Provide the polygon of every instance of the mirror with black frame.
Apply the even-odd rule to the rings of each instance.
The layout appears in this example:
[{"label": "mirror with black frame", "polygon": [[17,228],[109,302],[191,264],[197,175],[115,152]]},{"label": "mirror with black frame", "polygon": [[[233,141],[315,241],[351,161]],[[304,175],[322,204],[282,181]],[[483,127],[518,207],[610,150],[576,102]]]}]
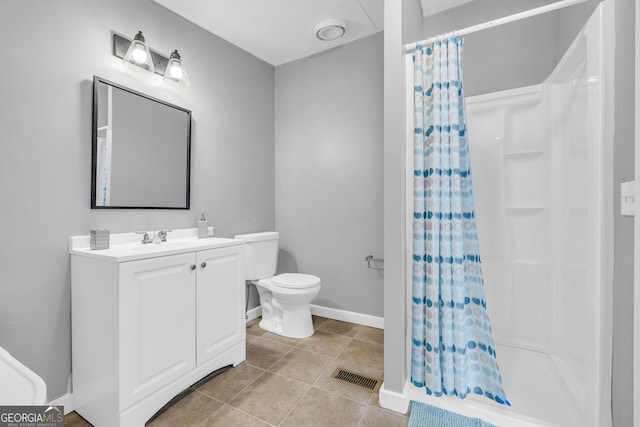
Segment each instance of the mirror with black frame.
[{"label": "mirror with black frame", "polygon": [[94,76],[93,128],[91,209],[114,208],[163,209],[189,209],[190,199],[190,159],[191,111],[124,87],[99,77]]}]

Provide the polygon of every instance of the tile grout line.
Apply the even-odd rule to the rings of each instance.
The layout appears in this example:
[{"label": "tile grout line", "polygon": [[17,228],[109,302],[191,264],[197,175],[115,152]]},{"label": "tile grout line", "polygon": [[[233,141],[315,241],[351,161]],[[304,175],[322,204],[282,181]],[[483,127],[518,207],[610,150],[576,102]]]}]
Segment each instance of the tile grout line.
[{"label": "tile grout line", "polygon": [[299,405],[302,400],[306,397],[309,392],[309,391],[314,387],[310,386],[309,387],[306,391],[295,403],[278,425],[279,426],[281,426],[293,412]]},{"label": "tile grout line", "polygon": [[[354,339],[353,337],[349,337],[344,335],[336,334],[331,333],[331,335],[336,335],[342,337],[350,339],[345,345],[335,356],[330,355],[325,353],[321,353],[307,348],[299,347],[299,345],[306,341],[302,339],[292,348],[306,351],[331,358],[337,358],[342,352]],[[291,346],[290,344],[286,344],[280,341],[273,340],[266,337],[261,336],[257,339],[262,339],[263,338],[268,341],[274,343]],[[357,341],[366,342],[368,341],[357,340]],[[255,339],[251,344],[255,343]],[[370,344],[376,344],[375,342]],[[250,366],[255,366],[254,364]],[[271,368],[272,366],[268,367]]]},{"label": "tile grout line", "polygon": [[[269,371],[270,367],[271,368],[287,355],[296,348],[295,346],[291,346],[287,344],[277,343],[279,344],[286,345],[291,348],[279,358],[274,362],[266,368],[260,368],[261,369],[265,369],[265,371]],[[276,341],[272,341],[267,338],[264,338],[268,341],[270,342],[274,342]],[[258,367],[254,365],[250,365],[257,368],[258,368]],[[258,338],[261,339],[262,337]]]},{"label": "tile grout line", "polygon": [[[329,364],[316,379],[311,386],[311,387],[331,394],[339,397],[344,398],[356,403],[363,404],[363,403],[353,398],[330,390],[326,390],[315,385],[323,378],[325,373],[330,371],[331,367],[339,360],[336,355]],[[366,403],[364,403],[365,409],[368,405],[369,400],[370,402],[371,397],[374,393],[370,392]]]},{"label": "tile grout line", "polygon": [[[336,396],[345,398],[356,403],[362,404],[366,407],[369,406],[368,403],[363,403],[355,399],[332,391],[326,390],[316,386],[318,382],[332,365],[335,362],[340,361],[339,357],[354,340],[376,345],[380,345],[378,343],[356,339],[355,335],[352,337],[345,335],[328,331],[320,331],[329,334],[344,337],[350,339],[335,357],[304,348],[298,347],[306,339],[300,339],[293,349],[284,355],[268,368],[265,370],[268,372],[279,376],[286,379],[293,380],[302,384],[309,385],[320,390]],[[309,384],[295,379],[279,373],[270,371],[270,369],[294,349],[297,349],[330,358],[331,360],[328,365],[314,381],[313,383]],[[257,339],[263,338],[271,342],[286,345],[291,345],[263,336],[267,334],[264,334]],[[382,371],[382,370],[372,366],[364,365],[366,367],[378,371]],[[362,329],[362,325],[359,325],[358,331],[356,334]],[[371,395],[375,394],[370,392],[369,400]],[[344,361],[347,363],[354,363],[352,362]]]},{"label": "tile grout line", "polygon": [[[270,426],[276,427],[275,425],[270,423],[267,421],[253,415],[237,407],[230,404],[230,402],[242,393],[256,381],[267,373],[269,372],[262,368],[257,367],[253,365],[247,364],[247,365],[252,367],[264,371],[249,383],[226,402],[223,402],[223,406],[216,411],[214,413],[223,408],[225,405],[244,414],[249,416],[254,419],[258,420],[261,422],[265,423]],[[222,402],[219,400],[211,397],[205,394],[204,395],[211,398],[219,402]],[[204,393],[197,391],[202,394]]]},{"label": "tile grout line", "polygon": [[[338,362],[339,360],[337,356],[332,357],[328,356],[331,360],[327,366],[318,376],[313,383],[309,384],[276,372],[267,370],[274,366],[278,362],[276,362],[262,374],[267,373],[278,376],[285,379],[290,380],[309,387],[309,390],[304,394],[306,395],[311,388],[315,388],[319,390],[348,400],[359,404],[365,406],[365,410],[369,406],[368,403],[371,397],[374,393],[369,391],[369,397],[366,403],[364,403],[354,398],[329,390],[324,389],[317,386],[316,385],[324,375],[325,373],[330,371],[330,369],[334,362]],[[379,370],[378,369],[371,367],[368,368]],[[321,355],[323,354],[317,353],[313,353],[316,354]],[[296,404],[296,405],[300,402],[297,402]]]},{"label": "tile grout line", "polygon": [[314,353],[315,354],[323,355],[332,358],[337,358],[341,353],[351,342],[351,341],[352,340],[348,341],[344,347],[340,349],[338,353],[335,355],[330,355],[323,353],[300,347],[294,347],[296,348]]},{"label": "tile grout line", "polygon": [[344,348],[342,348],[340,352],[336,355],[336,359],[339,359],[340,357],[353,341],[353,337],[347,344]]},{"label": "tile grout line", "polygon": [[231,405],[227,403],[224,403],[223,406],[216,411],[200,423],[198,426],[201,426],[205,421],[216,413],[221,410],[226,406],[230,407],[232,410],[237,411],[243,414],[248,416],[253,419],[257,420],[262,423],[266,424],[273,427],[277,427],[277,426],[267,421],[253,415],[241,409]]},{"label": "tile grout line", "polygon": [[[192,393],[193,392],[200,394],[205,397],[206,397],[219,403],[225,404],[226,403],[218,399],[208,395],[207,394],[202,392],[197,389],[192,389]],[[217,411],[218,410],[214,411],[217,412]]]},{"label": "tile grout line", "polygon": [[357,425],[356,423],[356,427],[360,427],[362,424],[363,418],[364,418],[366,413],[369,406],[367,405],[365,405],[365,409],[359,419]]},{"label": "tile grout line", "polygon": [[[334,356],[316,352],[312,350],[299,347],[306,339],[300,339],[294,346],[275,339],[271,339],[265,334],[259,336],[248,334],[257,337],[252,344],[261,339],[267,340],[269,342],[293,347],[285,353],[265,370],[258,378],[262,377],[267,372],[273,375],[302,384],[308,387],[307,391],[298,399],[291,409],[278,425],[280,427],[299,405],[302,400],[310,391],[313,388],[340,398],[346,399],[359,405],[364,408],[363,412],[356,426],[360,426],[369,406],[370,397],[376,393],[370,392],[367,402],[363,403],[355,399],[330,390],[326,390],[316,386],[318,382],[331,367],[333,365],[341,360],[339,358],[354,340],[370,344],[384,346],[374,342],[356,339],[356,335],[362,330],[362,325],[358,325],[356,333],[352,336],[345,335],[328,331],[324,331],[318,328],[314,331],[320,331],[332,335],[348,338],[348,340],[338,353]],[[283,359],[283,358],[294,350],[297,349],[330,358],[329,364],[326,367],[311,384],[305,383],[294,378],[289,377],[276,372],[271,372],[270,369]],[[248,365],[260,369],[264,369],[253,365],[245,361]],[[374,367],[363,365],[378,371],[383,371]],[[241,390],[234,398],[242,392]],[[250,383],[245,388],[249,387]]]},{"label": "tile grout line", "polygon": [[257,420],[270,426],[276,427],[276,425],[269,422],[260,418],[245,411],[239,408],[233,407],[235,406],[227,405],[229,406],[235,410],[236,410],[252,418]]},{"label": "tile grout line", "polygon": [[223,403],[232,407],[234,408],[236,407],[229,404],[229,403],[244,391],[252,384],[264,375],[267,371],[261,368],[256,367],[252,365],[248,365],[250,366],[257,369],[264,371],[244,387],[230,398],[229,398],[227,402],[223,402]]}]

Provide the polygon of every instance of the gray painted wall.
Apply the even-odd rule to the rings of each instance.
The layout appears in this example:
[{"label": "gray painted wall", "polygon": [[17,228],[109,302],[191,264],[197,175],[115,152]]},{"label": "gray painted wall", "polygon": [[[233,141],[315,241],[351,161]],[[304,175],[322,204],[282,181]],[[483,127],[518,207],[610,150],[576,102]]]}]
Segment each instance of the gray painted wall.
[{"label": "gray painted wall", "polygon": [[[149,0],[60,0],[53,2],[28,0],[17,2],[0,1],[0,38],[21,41],[4,45],[4,54],[13,65],[4,67],[0,84],[0,233],[2,240],[0,251],[2,278],[0,285],[0,344],[46,380],[49,400],[65,394],[71,370],[70,284],[68,236],[88,233],[91,228],[104,227],[115,233],[142,229],[195,227],[199,212],[206,211],[217,235],[228,237],[241,232],[275,228],[274,151],[274,68]],[[92,80],[94,74],[193,111],[192,170],[191,211],[135,210],[90,210],[90,189]],[[182,89],[163,84],[160,76],[132,73],[111,55],[111,30],[131,37],[142,29],[151,47],[166,54],[178,48],[191,76],[191,87]]]},{"label": "gray painted wall", "polygon": [[323,287],[313,303],[323,306],[381,317],[383,313],[383,279],[379,272],[367,268],[365,257],[370,254],[377,258],[383,258],[383,170],[382,146],[383,118],[383,37],[380,33],[322,53],[277,67],[275,76],[276,184],[276,228],[280,233],[279,269],[283,272],[302,272],[320,276]]},{"label": "gray painted wall", "polygon": [[[464,90],[466,96],[471,96],[541,83],[550,73],[555,65],[555,28],[556,22],[554,13],[549,13],[514,23],[501,26],[494,29],[469,34],[464,37]],[[423,37],[425,38],[473,25],[498,17],[505,16],[511,13],[502,11],[505,6],[494,1],[488,2],[471,2],[466,6],[459,7],[447,12],[426,18],[423,22]],[[505,67],[505,58],[509,58],[509,64]]]},{"label": "gray painted wall", "polygon": [[620,215],[620,183],[634,179],[634,162],[635,102],[634,98],[635,78],[635,36],[635,2],[631,0],[616,0],[615,27],[615,94],[614,121],[615,127],[614,144],[614,255],[613,337],[612,394],[612,408],[614,427],[624,427],[633,425],[633,327],[634,309],[633,304],[634,254],[634,228],[633,217],[624,217]]},{"label": "gray painted wall", "polygon": [[[584,26],[595,9],[599,4],[601,0],[588,0],[590,1],[554,12],[556,19],[556,26],[555,30],[556,36],[556,62],[562,57],[574,39],[577,34]],[[616,0],[618,3],[622,0]]]},{"label": "gray painted wall", "polygon": [[423,13],[420,0],[404,0],[402,3],[402,27],[401,31],[403,44],[411,43],[420,40],[422,35],[423,19]]}]

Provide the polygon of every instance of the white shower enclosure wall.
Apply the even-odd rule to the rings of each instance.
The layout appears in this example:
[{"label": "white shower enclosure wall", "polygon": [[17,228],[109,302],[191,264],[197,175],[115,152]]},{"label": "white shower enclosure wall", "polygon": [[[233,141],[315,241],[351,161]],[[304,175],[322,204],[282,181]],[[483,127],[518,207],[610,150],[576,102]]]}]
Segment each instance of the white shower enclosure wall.
[{"label": "white shower enclosure wall", "polygon": [[[538,85],[467,98],[466,103],[478,231],[488,313],[492,323],[497,355],[506,394],[512,406],[506,407],[481,397],[471,397],[466,399],[429,397],[423,390],[408,385],[408,398],[486,420],[500,426],[526,426],[599,427],[610,426],[611,302],[613,261],[612,148],[612,69],[613,0],[601,3],[549,77]],[[412,206],[412,174],[408,173],[408,207]],[[408,136],[408,157],[412,156],[413,136]]]}]

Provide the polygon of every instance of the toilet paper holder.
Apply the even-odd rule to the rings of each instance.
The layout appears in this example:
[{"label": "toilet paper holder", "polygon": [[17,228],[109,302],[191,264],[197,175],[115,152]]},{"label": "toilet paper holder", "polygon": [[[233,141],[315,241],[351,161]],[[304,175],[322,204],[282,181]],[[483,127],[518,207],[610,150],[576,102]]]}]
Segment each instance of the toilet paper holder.
[{"label": "toilet paper holder", "polygon": [[368,267],[369,269],[380,270],[384,270],[384,260],[382,259],[378,259],[373,257],[373,255],[368,255],[365,259],[366,262],[367,260]]}]

